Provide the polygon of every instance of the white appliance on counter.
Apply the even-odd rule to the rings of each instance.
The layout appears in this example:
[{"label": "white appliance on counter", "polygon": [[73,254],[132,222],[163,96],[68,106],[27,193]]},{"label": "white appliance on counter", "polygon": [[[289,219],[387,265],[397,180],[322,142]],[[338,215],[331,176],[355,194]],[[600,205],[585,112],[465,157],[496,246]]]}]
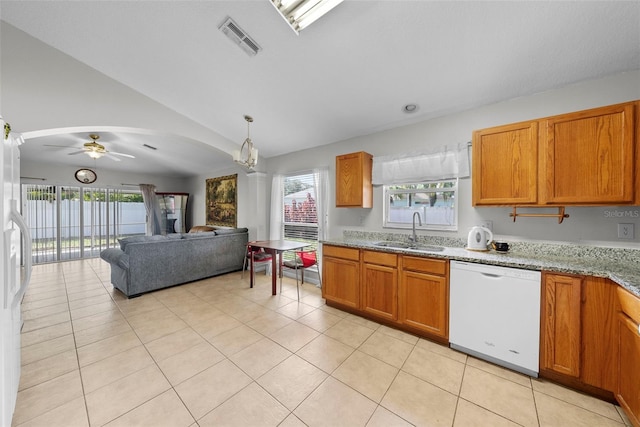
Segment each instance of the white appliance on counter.
[{"label": "white appliance on counter", "polygon": [[[20,306],[31,276],[31,239],[28,228],[18,210],[20,196],[19,147],[23,140],[20,136],[13,134],[5,135],[4,127],[5,123],[0,116],[2,128],[2,148],[0,156],[0,176],[2,176],[2,195],[0,202],[3,214],[3,241],[0,247],[0,275],[2,279],[2,289],[0,293],[0,308],[1,312],[0,331],[0,426],[10,426],[15,408],[20,376],[20,332],[22,325],[21,310]],[[21,275],[21,238],[24,239],[24,274]]]},{"label": "white appliance on counter", "polygon": [[450,346],[455,349],[537,378],[539,370],[541,275],[540,271],[534,271],[457,261],[450,261]]}]

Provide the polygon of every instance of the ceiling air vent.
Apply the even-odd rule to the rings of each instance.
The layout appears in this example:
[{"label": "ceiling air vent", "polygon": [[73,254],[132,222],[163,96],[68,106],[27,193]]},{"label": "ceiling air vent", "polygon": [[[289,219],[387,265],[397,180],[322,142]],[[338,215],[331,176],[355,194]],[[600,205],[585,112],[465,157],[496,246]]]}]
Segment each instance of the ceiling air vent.
[{"label": "ceiling air vent", "polygon": [[245,31],[240,28],[231,18],[227,18],[221,25],[219,28],[225,35],[244,50],[249,56],[254,56],[261,50],[260,46],[247,35]]}]

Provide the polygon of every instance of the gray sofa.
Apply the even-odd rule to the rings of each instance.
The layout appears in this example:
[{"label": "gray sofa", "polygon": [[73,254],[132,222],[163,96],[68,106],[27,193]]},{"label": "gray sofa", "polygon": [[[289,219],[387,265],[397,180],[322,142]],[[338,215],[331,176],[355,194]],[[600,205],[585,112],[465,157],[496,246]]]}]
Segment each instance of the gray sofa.
[{"label": "gray sofa", "polygon": [[120,240],[121,249],[112,248],[101,251],[100,257],[111,264],[111,283],[129,298],[148,292],[242,269],[248,240],[248,231],[245,227],[234,229],[219,229],[209,232],[128,237]]}]

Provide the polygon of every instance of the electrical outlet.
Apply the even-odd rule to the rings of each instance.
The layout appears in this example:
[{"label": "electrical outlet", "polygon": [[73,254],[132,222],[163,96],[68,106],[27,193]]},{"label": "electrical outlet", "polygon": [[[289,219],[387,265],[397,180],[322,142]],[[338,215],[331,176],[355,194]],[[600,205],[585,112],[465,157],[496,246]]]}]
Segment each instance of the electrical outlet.
[{"label": "electrical outlet", "polygon": [[490,220],[482,220],[484,221],[480,221],[480,225],[483,227],[487,228],[491,231],[493,232],[493,222]]},{"label": "electrical outlet", "polygon": [[621,239],[634,239],[634,224],[632,223],[619,223],[618,226],[618,238]]}]

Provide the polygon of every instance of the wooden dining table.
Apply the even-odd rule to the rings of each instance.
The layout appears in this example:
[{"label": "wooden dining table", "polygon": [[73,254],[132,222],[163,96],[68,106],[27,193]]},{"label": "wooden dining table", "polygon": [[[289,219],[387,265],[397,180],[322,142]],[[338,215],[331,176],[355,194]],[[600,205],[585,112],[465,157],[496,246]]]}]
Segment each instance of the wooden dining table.
[{"label": "wooden dining table", "polygon": [[[272,254],[272,267],[271,271],[272,275],[272,295],[276,295],[277,291],[277,279],[282,263],[282,253],[288,251],[292,251],[304,248],[311,245],[309,243],[287,240],[264,240],[260,241],[253,241],[249,243],[253,250],[262,248],[267,253]],[[250,274],[250,287],[253,288],[254,275]],[[251,256],[251,271],[254,271],[253,256]]]}]

